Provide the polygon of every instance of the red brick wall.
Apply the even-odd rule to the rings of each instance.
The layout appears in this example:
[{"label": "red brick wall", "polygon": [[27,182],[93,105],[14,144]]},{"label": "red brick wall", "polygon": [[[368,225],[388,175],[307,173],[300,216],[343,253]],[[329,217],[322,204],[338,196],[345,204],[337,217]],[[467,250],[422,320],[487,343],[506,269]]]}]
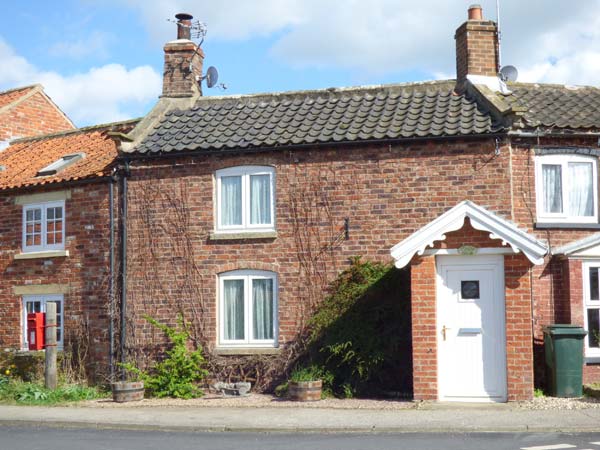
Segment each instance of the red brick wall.
[{"label": "red brick wall", "polygon": [[44,259],[14,260],[14,255],[21,252],[22,207],[15,204],[13,196],[4,194],[0,200],[1,215],[0,220],[0,271],[2,278],[0,286],[0,348],[22,348],[21,330],[22,298],[13,293],[13,286],[48,284],[67,284],[70,290],[64,297],[64,330],[67,338],[76,331],[83,333],[77,337],[82,342],[88,341],[90,355],[89,370],[98,374],[105,373],[108,354],[108,317],[107,313],[109,262],[109,236],[108,185],[104,183],[71,188],[71,199],[66,200],[66,248],[70,256]]},{"label": "red brick wall", "polygon": [[4,112],[0,114],[0,141],[14,139],[20,137],[26,137],[63,131],[74,129],[74,127],[46,98],[40,91],[22,102],[8,109]]},{"label": "red brick wall", "polygon": [[[508,153],[494,158],[494,142],[478,143],[464,142],[448,144],[438,142],[411,146],[382,146],[263,153],[238,156],[204,156],[147,162],[133,162],[130,182],[129,247],[129,284],[130,302],[137,318],[150,311],[161,320],[173,321],[173,310],[196,308],[195,314],[205,326],[204,334],[210,346],[216,343],[216,283],[218,274],[226,269],[267,267],[279,274],[279,297],[280,343],[284,344],[293,340],[308,317],[312,302],[311,293],[326,285],[347,263],[349,257],[358,255],[391,263],[390,249],[413,232],[466,198],[500,213],[510,214],[510,206],[503,200],[509,195],[508,170]],[[277,238],[234,241],[213,241],[208,236],[214,228],[213,176],[216,169],[247,164],[276,166]],[[165,274],[165,279],[185,279],[184,255],[190,255],[196,263],[194,283],[158,283],[154,272]],[[188,228],[187,239],[172,237],[179,232],[171,219],[183,213]],[[151,340],[152,333],[137,329],[138,347]],[[149,201],[143,200],[148,189],[157,190],[173,198],[158,200],[156,191]],[[339,239],[346,216],[350,222],[349,240]],[[308,214],[296,214],[294,205],[302,207],[310,204]],[[190,246],[185,250],[178,244],[185,240]],[[147,224],[154,224],[151,237],[147,230]],[[180,206],[174,204],[173,199],[185,199]],[[154,248],[148,249],[148,239],[152,240]],[[321,258],[315,265],[310,260],[316,257]],[[299,231],[304,242],[298,242]]]},{"label": "red brick wall", "polygon": [[436,279],[436,272],[435,257],[430,256],[421,258],[414,258],[411,265],[411,298],[413,353],[413,391],[414,399],[421,400],[436,400],[438,396],[437,369],[437,350]]},{"label": "red brick wall", "polygon": [[532,315],[530,269],[531,264],[524,255],[508,255],[504,257],[505,273],[506,334],[507,348],[507,373],[508,401],[526,400],[533,397],[533,359],[532,336]]}]

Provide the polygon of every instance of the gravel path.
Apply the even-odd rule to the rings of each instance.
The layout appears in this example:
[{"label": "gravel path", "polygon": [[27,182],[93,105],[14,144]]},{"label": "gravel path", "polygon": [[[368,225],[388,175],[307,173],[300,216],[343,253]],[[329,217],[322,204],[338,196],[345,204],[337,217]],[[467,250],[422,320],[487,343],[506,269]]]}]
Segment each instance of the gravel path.
[{"label": "gravel path", "polygon": [[[167,398],[163,399],[150,398],[138,402],[122,403],[115,403],[110,399],[104,399],[94,400],[77,403],[77,407],[105,408],[171,407],[175,408],[188,407],[263,408],[315,408],[348,409],[398,410],[419,408],[420,402],[401,400],[342,399],[330,398],[314,402],[296,402],[277,398],[271,395],[259,394],[251,394],[246,397],[231,397],[227,398],[214,394],[208,394],[200,399],[184,400]],[[600,400],[592,398],[570,399],[564,398],[540,397],[527,402],[513,403],[514,409],[529,410],[542,410],[561,409],[572,410],[579,409],[600,408]]]}]

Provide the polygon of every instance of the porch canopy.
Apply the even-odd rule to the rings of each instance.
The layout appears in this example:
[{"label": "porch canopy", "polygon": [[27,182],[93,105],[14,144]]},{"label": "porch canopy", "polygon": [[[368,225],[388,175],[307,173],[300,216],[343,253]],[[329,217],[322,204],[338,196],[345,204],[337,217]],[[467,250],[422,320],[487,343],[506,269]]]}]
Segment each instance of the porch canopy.
[{"label": "porch canopy", "polygon": [[502,239],[502,245],[509,245],[515,253],[522,252],[533,264],[538,265],[542,264],[548,251],[547,246],[533,236],[520,229],[513,223],[466,199],[418,230],[391,249],[391,255],[394,259],[396,268],[402,268],[407,265],[415,254],[422,255],[428,247],[432,247],[435,241],[440,241],[446,238],[445,234],[462,228],[467,217],[469,218],[474,229],[490,232],[490,239]]}]

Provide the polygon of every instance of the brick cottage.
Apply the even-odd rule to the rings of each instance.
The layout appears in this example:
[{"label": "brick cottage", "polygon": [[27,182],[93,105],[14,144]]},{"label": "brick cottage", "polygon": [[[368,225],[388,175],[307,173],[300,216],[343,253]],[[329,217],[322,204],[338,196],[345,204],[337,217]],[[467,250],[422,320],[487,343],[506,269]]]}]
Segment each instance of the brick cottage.
[{"label": "brick cottage", "polygon": [[[497,24],[483,19],[481,8],[475,5],[456,33],[456,80],[236,96],[203,97],[200,86],[204,53],[189,38],[191,15],[178,15],[178,39],[166,44],[163,94],[154,109],[131,130],[111,134],[119,144],[119,191],[122,213],[120,312],[127,321],[120,324],[120,357],[143,359],[161,342],[161,335],[142,318],[145,314],[172,325],[181,313],[208,354],[225,364],[239,357],[275,359],[292,347],[328,285],[354,256],[395,264],[398,270],[410,271],[413,398],[423,400],[512,401],[529,399],[543,376],[543,326],[554,323],[572,323],[586,327],[584,378],[589,381],[600,379],[600,248],[597,163],[600,152],[600,88],[503,82],[499,77]],[[107,296],[98,292],[83,304],[103,303],[106,315]],[[109,349],[108,335],[93,331],[89,336]],[[20,223],[10,222],[6,228],[17,234]],[[91,206],[100,214],[105,204]],[[8,263],[17,263],[7,251]]]},{"label": "brick cottage", "polygon": [[313,302],[321,299],[325,285],[356,255],[381,261],[394,259],[397,267],[410,269],[414,399],[509,401],[532,398],[535,369],[542,374],[542,326],[553,323],[575,323],[588,328],[584,374],[587,382],[600,376],[598,269],[600,265],[597,174],[598,138],[600,130],[600,89],[504,82],[499,78],[497,24],[483,19],[480,6],[472,6],[467,20],[456,32],[457,80],[242,96],[202,97],[195,74],[202,73],[203,54],[186,36],[186,16],[180,16],[178,40],[166,44],[163,96],[151,114],[122,143],[122,160],[128,171],[127,305],[132,309],[134,347],[145,348],[152,338],[138,317],[150,311],[161,320],[173,320],[174,310],[196,317],[201,336],[212,354],[278,354],[297,338]]}]

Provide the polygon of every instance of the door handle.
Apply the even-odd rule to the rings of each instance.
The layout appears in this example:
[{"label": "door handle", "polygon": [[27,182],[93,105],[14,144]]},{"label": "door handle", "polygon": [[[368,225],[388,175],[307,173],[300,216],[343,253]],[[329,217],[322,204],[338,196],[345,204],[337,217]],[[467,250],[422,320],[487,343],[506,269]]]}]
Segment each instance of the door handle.
[{"label": "door handle", "polygon": [[442,330],[443,340],[446,341],[446,331],[452,329],[448,327],[447,327],[444,325],[443,324]]}]

